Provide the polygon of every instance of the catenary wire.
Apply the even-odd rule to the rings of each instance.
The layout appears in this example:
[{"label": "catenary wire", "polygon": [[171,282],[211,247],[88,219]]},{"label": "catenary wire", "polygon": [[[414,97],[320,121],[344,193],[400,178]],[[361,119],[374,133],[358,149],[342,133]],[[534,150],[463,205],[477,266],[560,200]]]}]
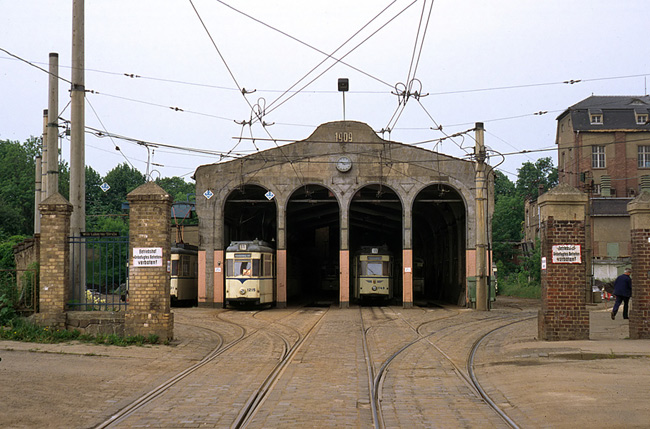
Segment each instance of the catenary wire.
[{"label": "catenary wire", "polygon": [[342,61],[333,57],[333,55],[341,49],[366,28],[373,22],[377,19],[397,1],[395,0],[387,6],[364,25],[345,41],[334,50],[331,54],[323,53],[326,57],[320,62],[310,70],[301,78],[293,84],[290,88],[269,104],[269,109],[285,95],[290,91],[294,89],[298,84],[304,80],[319,67],[323,64],[329,59],[335,60],[334,64]]},{"label": "catenary wire", "polygon": [[[391,87],[392,85],[372,75],[345,62],[340,59],[334,58],[333,56],[291,35],[268,24],[238,9],[237,9],[221,0],[216,0],[217,2],[234,11],[256,22],[293,40],[315,51],[344,65],[385,85]],[[384,10],[396,2],[394,1],[388,6]]]}]

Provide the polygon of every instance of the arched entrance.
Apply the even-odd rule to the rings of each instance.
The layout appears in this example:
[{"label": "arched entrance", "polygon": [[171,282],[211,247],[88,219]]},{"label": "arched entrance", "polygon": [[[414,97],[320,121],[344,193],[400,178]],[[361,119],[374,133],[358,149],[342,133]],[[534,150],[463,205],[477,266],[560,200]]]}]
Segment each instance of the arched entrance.
[{"label": "arched entrance", "polygon": [[419,303],[435,301],[443,301],[456,304],[463,301],[464,293],[466,262],[465,257],[467,222],[465,203],[460,193],[452,187],[444,184],[437,184],[426,187],[417,194],[413,206],[413,290],[414,302]]},{"label": "arched entrance", "polygon": [[235,189],[226,198],[224,210],[224,244],[226,248],[230,242],[237,240],[262,240],[275,247],[277,228],[277,213],[275,200],[267,198],[268,189],[255,185],[248,184]]},{"label": "arched entrance", "polygon": [[338,303],[339,291],[339,261],[340,213],[338,201],[331,190],[319,185],[304,185],[293,192],[287,203],[286,216],[287,244],[287,297],[289,301],[302,299],[317,303]]},{"label": "arched entrance", "polygon": [[383,184],[370,184],[359,189],[352,198],[349,211],[350,272],[350,297],[354,297],[354,255],[364,246],[386,246],[394,259],[392,266],[393,284],[392,296],[395,302],[401,302],[402,294],[402,274],[403,213],[401,200],[395,191]]}]

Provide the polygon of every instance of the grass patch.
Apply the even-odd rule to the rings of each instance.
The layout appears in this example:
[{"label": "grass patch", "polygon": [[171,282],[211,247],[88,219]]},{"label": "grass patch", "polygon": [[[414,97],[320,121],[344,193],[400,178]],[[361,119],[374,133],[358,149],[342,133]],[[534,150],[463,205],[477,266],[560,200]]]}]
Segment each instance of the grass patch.
[{"label": "grass patch", "polygon": [[506,277],[499,279],[498,288],[499,295],[538,299],[541,298],[541,285],[537,282],[531,279],[523,273],[513,273]]},{"label": "grass patch", "polygon": [[158,344],[159,340],[159,336],[151,334],[147,337],[140,335],[124,337],[114,334],[107,335],[103,334],[92,335],[90,334],[83,334],[78,330],[67,330],[48,327],[42,327],[34,324],[24,319],[13,319],[7,326],[0,328],[0,339],[16,341],[42,343],[48,344],[75,341],[105,345],[126,346],[133,345],[142,346],[148,344]]}]

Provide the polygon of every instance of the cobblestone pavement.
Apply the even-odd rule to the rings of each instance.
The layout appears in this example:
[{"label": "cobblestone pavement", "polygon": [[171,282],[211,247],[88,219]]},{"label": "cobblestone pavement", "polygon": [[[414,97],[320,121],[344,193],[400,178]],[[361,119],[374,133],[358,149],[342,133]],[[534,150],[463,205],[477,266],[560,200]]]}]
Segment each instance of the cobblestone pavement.
[{"label": "cobblestone pavement", "polygon": [[[538,301],[499,298],[491,312],[481,312],[453,307],[412,308],[386,307],[269,310],[261,312],[236,312],[203,308],[175,309],[175,340],[172,346],[136,347],[109,347],[75,343],[52,345],[0,341],[0,427],[93,427],[174,375],[196,363],[218,347],[244,336],[242,341],[181,381],[117,427],[229,427],[257,387],[300,335],[310,332],[248,424],[248,428],[373,427],[368,369],[377,374],[397,350],[406,348],[388,364],[379,389],[385,427],[507,427],[467,382],[467,353],[478,337],[509,320],[524,320],[492,333],[483,341],[476,355],[475,371],[482,388],[521,428],[554,427],[648,427],[650,416],[646,401],[650,394],[650,340],[627,340],[627,321],[609,319],[608,302],[591,306],[591,341],[545,342],[536,340]],[[369,355],[364,354],[363,331],[367,334]],[[621,402],[626,404],[625,412],[619,411]]]}]

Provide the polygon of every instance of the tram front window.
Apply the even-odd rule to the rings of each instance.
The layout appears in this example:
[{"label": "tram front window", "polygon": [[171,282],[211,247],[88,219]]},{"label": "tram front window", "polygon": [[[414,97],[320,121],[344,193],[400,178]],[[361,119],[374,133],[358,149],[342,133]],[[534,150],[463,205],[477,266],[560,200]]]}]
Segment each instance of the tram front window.
[{"label": "tram front window", "polygon": [[375,276],[379,276],[384,275],[383,269],[384,267],[384,263],[377,261],[379,262],[362,262],[362,266],[361,268],[363,275]]}]

